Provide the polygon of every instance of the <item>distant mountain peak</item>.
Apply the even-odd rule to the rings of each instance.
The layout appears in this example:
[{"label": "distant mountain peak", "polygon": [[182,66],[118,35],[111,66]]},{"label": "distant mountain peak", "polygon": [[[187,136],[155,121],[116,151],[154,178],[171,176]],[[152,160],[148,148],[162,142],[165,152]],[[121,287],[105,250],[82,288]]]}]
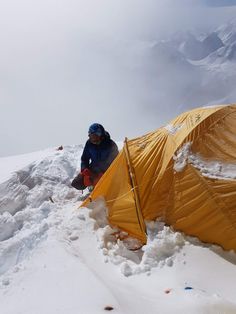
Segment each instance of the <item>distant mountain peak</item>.
[{"label": "distant mountain peak", "polygon": [[225,45],[229,45],[236,41],[236,18],[233,18],[228,21],[228,22],[217,28],[216,32],[221,40],[222,40]]},{"label": "distant mountain peak", "polygon": [[202,40],[197,39],[191,34],[187,36],[185,41],[184,41],[180,47],[181,51],[182,52],[191,60],[200,60],[206,57],[213,52],[220,48],[224,46],[224,44],[216,32],[213,32],[208,35]]}]

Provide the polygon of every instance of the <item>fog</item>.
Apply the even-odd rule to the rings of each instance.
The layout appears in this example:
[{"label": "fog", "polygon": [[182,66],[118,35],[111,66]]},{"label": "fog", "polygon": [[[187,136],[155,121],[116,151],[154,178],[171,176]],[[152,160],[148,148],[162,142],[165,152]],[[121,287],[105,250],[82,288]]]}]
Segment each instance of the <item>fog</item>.
[{"label": "fog", "polygon": [[[0,106],[1,110],[0,121],[0,156],[25,153],[53,146],[82,143],[87,139],[87,129],[92,122],[101,122],[115,140],[121,140],[138,136],[157,128],[182,111],[190,108],[196,104],[181,103],[183,92],[192,87],[185,84],[186,80],[191,73],[183,73],[181,67],[172,69],[171,64],[155,52],[155,45],[161,40],[180,30],[195,29],[203,32],[220,24],[235,15],[235,9],[231,7],[212,8],[204,5],[204,1],[199,5],[194,1],[162,0],[118,0],[43,0],[39,1],[25,0],[11,0],[0,3],[0,38],[1,42],[0,59]],[[191,84],[199,79],[197,73]]]}]

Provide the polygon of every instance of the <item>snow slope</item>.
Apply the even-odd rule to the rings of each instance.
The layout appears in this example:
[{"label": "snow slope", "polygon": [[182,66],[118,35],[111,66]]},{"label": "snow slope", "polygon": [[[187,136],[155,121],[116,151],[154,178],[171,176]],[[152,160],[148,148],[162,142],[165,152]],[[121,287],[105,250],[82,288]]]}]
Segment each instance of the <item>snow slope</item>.
[{"label": "snow slope", "polygon": [[[70,187],[70,181],[78,171],[82,146],[67,146],[61,151],[51,149],[47,151],[4,159],[5,166],[0,167],[3,171],[5,180],[0,186],[0,314],[89,314],[104,313],[110,309],[112,313],[133,314],[198,313],[236,313],[235,284],[236,272],[236,254],[232,252],[225,252],[219,247],[204,244],[195,239],[173,231],[159,222],[148,222],[148,243],[142,249],[131,251],[127,249],[128,243],[118,242],[112,234],[112,229],[106,224],[105,209],[101,201],[95,209],[78,208],[84,195]],[[216,174],[216,167],[212,164],[207,167],[209,175]],[[185,155],[185,162],[188,154],[185,147],[183,152],[176,156],[176,165],[179,161],[179,156]],[[202,161],[198,162],[197,157],[189,155],[190,161],[199,166]],[[231,171],[236,171],[231,167]]]},{"label": "snow slope", "polygon": [[52,149],[48,149],[43,151],[31,153],[32,154],[23,154],[19,156],[1,157],[0,160],[0,183],[1,183],[7,180],[12,173],[26,166],[36,160],[39,160],[40,158],[44,158],[50,154],[50,152],[54,152],[53,151]]}]

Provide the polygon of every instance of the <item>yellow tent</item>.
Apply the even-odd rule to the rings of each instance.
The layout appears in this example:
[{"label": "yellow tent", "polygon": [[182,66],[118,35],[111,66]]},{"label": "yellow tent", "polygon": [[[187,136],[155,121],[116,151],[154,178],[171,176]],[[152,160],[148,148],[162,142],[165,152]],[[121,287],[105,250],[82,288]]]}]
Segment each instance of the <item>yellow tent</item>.
[{"label": "yellow tent", "polygon": [[[174,228],[192,236],[197,236],[201,241],[219,244],[225,249],[236,249],[236,178],[221,176],[221,167],[236,167],[236,105],[222,105],[212,107],[198,108],[182,114],[172,121],[168,125],[141,137],[125,141],[124,147],[97,185],[90,197],[81,206],[88,206],[89,201],[96,200],[100,195],[104,197],[108,211],[108,220],[111,225],[125,231],[130,235],[146,243],[145,222],[159,218]],[[205,164],[218,166],[215,176],[208,176]]]}]

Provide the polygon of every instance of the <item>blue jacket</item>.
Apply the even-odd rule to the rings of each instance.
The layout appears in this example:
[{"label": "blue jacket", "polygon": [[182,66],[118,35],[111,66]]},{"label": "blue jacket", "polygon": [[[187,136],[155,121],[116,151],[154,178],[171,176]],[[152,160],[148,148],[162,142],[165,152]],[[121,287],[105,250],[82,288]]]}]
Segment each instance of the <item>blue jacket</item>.
[{"label": "blue jacket", "polygon": [[97,173],[104,173],[118,154],[118,148],[116,144],[113,140],[110,139],[110,135],[106,132],[102,141],[99,145],[94,144],[92,143],[88,140],[85,145],[81,158],[81,170],[82,172],[85,168],[89,168],[92,172]]}]

